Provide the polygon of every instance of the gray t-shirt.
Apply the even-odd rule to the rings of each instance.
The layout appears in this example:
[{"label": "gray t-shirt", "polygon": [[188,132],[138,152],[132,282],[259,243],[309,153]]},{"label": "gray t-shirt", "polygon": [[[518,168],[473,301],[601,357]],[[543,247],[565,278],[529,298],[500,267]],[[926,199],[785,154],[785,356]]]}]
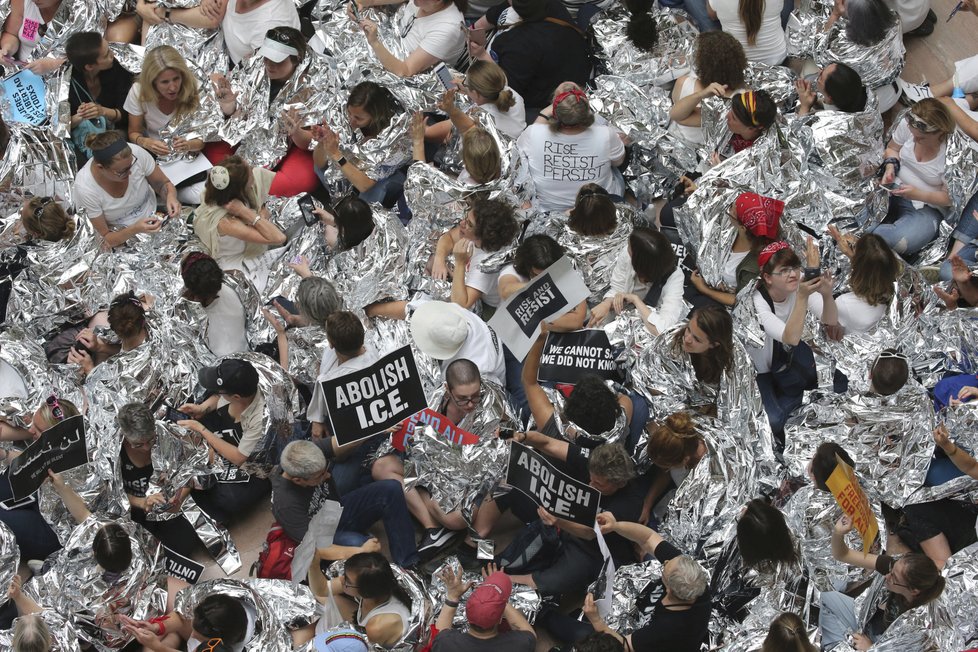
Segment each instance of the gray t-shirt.
[{"label": "gray t-shirt", "polygon": [[503,650],[510,652],[534,652],[536,645],[536,637],[529,632],[514,630],[498,634],[490,639],[480,639],[460,630],[450,629],[440,631],[434,641],[431,652],[496,652]]}]

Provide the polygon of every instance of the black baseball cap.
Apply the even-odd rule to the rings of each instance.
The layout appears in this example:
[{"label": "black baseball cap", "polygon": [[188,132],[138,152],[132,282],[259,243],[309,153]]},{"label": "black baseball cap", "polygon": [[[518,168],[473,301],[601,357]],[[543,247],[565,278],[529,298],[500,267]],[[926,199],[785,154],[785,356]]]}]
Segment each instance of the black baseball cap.
[{"label": "black baseball cap", "polygon": [[217,393],[236,394],[243,396],[251,396],[257,393],[259,375],[252,364],[244,360],[229,358],[222,361],[216,366],[201,368],[198,373],[198,381],[206,390]]}]

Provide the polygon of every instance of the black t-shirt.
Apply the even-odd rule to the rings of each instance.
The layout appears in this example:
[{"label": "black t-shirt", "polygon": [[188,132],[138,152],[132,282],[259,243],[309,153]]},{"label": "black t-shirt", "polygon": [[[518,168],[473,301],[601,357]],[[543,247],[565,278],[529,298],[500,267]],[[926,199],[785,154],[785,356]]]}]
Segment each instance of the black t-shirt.
[{"label": "black t-shirt", "polygon": [[[632,633],[632,648],[637,652],[643,652],[647,650],[670,650],[670,652],[697,652],[707,636],[712,607],[712,597],[708,588],[688,609],[678,610],[663,605],[660,598],[654,605],[654,611],[649,624]],[[663,564],[682,553],[669,542],[663,541],[655,548],[654,555]]]},{"label": "black t-shirt", "polygon": [[99,73],[99,78],[101,82],[101,89],[99,95],[90,99],[84,80],[83,70],[74,69],[69,91],[69,100],[71,115],[76,115],[79,105],[93,100],[104,107],[120,111],[122,116],[121,120],[115,123],[115,128],[126,132],[128,124],[128,114],[124,108],[125,101],[133,82],[133,77],[131,73],[121,66],[118,60],[114,60],[111,68]]},{"label": "black t-shirt", "polygon": [[536,647],[536,639],[534,635],[528,632],[515,630],[500,633],[490,639],[479,639],[466,632],[454,629],[441,630],[433,641],[432,652],[498,652],[503,649],[512,652],[533,652]]},{"label": "black t-shirt", "polygon": [[[905,611],[906,603],[898,596],[887,590],[884,598],[865,627],[865,633],[874,640],[884,633],[889,626]],[[878,555],[875,566],[876,572],[884,576],[890,573],[897,560],[888,555]]]},{"label": "black t-shirt", "polygon": [[[522,96],[528,108],[538,109],[550,105],[554,89],[563,81],[573,81],[582,86],[587,82],[591,64],[586,41],[576,30],[568,26],[543,20],[521,24],[498,35],[491,44],[491,53],[506,73],[509,85]],[[558,0],[549,0],[547,16],[573,23],[572,19]],[[487,12],[487,20],[497,20],[502,8],[497,7]]]},{"label": "black t-shirt", "polygon": [[140,498],[145,497],[148,487],[150,479],[154,470],[151,462],[143,467],[139,467],[134,464],[123,446],[120,453],[121,469],[121,475],[124,491],[128,494]]},{"label": "black t-shirt", "polygon": [[[338,492],[330,479],[316,487],[299,486],[283,477],[281,467],[275,467],[270,477],[272,488],[272,508],[273,516],[289,537],[300,542],[305,535],[312,517],[322,506],[326,500],[337,500]],[[325,449],[326,445],[322,440],[314,443]]]}]

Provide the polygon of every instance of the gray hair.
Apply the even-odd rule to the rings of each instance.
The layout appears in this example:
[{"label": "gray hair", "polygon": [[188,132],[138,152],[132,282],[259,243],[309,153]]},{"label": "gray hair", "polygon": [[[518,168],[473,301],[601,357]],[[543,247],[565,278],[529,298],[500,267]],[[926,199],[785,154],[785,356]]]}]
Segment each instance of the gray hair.
[{"label": "gray hair", "polygon": [[51,648],[53,642],[50,630],[46,622],[38,614],[29,614],[16,619],[13,626],[12,649],[22,652],[48,652]]},{"label": "gray hair", "polygon": [[281,469],[292,478],[307,480],[320,474],[326,469],[326,458],[319,446],[309,440],[299,440],[291,442],[284,448],[280,460]]},{"label": "gray hair", "polygon": [[307,277],[300,282],[296,295],[296,302],[302,315],[312,322],[321,326],[325,324],[327,318],[333,313],[343,309],[343,302],[332,283],[326,279],[318,277]]},{"label": "gray hair", "polygon": [[706,591],[708,582],[708,575],[701,565],[689,555],[680,555],[674,559],[668,574],[663,580],[667,587],[676,598],[685,602],[691,602],[696,600]]},{"label": "gray hair", "polygon": [[156,432],[155,420],[149,408],[145,404],[133,402],[123,405],[119,410],[116,418],[117,424],[127,441],[139,444],[148,442],[155,436]]},{"label": "gray hair", "polygon": [[591,453],[588,464],[589,472],[601,477],[609,482],[624,485],[635,477],[635,469],[633,461],[621,443],[599,445]]}]

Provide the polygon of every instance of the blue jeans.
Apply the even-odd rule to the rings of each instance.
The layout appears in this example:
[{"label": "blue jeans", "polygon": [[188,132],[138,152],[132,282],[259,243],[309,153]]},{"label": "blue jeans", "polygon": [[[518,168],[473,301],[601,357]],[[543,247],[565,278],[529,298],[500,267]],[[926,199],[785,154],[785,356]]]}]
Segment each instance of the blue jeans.
[{"label": "blue jeans", "polygon": [[940,211],[933,207],[926,205],[918,209],[914,207],[911,201],[899,196],[890,196],[886,222],[876,226],[871,232],[879,236],[897,253],[903,256],[909,256],[915,254],[933,241],[938,233],[939,225],[943,217]]},{"label": "blue jeans", "polygon": [[419,562],[414,535],[414,529],[405,500],[403,487],[398,481],[391,479],[374,482],[344,495],[340,501],[344,508],[338,524],[334,539],[334,544],[348,546],[360,546],[370,537],[366,532],[376,521],[382,521],[385,529],[393,561],[402,567],[411,566]]},{"label": "blue jeans", "polygon": [[[21,553],[21,559],[25,561],[34,559],[43,560],[62,547],[55,533],[42,516],[36,502],[26,506],[10,510],[0,509],[0,521],[12,531]],[[13,498],[8,478],[6,472],[0,476],[0,501],[7,501]]]},{"label": "blue jeans", "polygon": [[630,454],[634,453],[636,447],[643,431],[650,417],[650,410],[647,400],[642,395],[635,392],[629,392],[628,396],[632,401],[633,410],[631,420],[629,424],[629,434],[626,441],[626,448]]},{"label": "blue jeans", "polygon": [[[978,210],[978,192],[970,198],[964,209],[952,236],[955,240],[962,241],[965,245],[958,253],[961,259],[970,266],[974,266],[976,262],[976,251],[978,243],[978,220],[973,213]],[[946,260],[940,267],[940,276],[943,281],[951,281],[951,262]]]},{"label": "blue jeans", "polygon": [[821,596],[819,618],[819,626],[822,632],[821,646],[822,650],[830,650],[845,640],[850,631],[855,632],[859,630],[859,624],[856,617],[855,604],[854,599],[840,592],[822,592]]},{"label": "blue jeans", "polygon": [[683,7],[687,13],[689,13],[698,29],[702,32],[711,31],[718,31],[722,29],[719,21],[710,17],[707,11],[707,0],[683,0]]},{"label": "blue jeans", "polygon": [[805,390],[812,388],[817,380],[817,376],[813,352],[806,343],[800,342],[793,349],[791,360],[792,364],[784,369],[757,374],[756,380],[765,410],[773,433],[783,448],[784,442],[784,426],[791,414],[802,405]]}]

